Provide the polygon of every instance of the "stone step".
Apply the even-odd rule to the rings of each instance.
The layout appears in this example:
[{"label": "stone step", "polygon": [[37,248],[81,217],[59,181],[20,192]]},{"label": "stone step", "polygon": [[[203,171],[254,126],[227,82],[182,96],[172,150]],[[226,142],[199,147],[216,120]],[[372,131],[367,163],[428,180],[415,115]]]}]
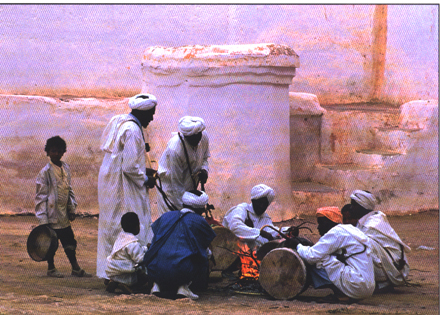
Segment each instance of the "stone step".
[{"label": "stone step", "polygon": [[294,207],[294,212],[309,215],[315,215],[317,208],[327,206],[335,206],[342,207],[349,200],[345,200],[345,195],[344,191],[314,182],[292,182],[292,191]]},{"label": "stone step", "polygon": [[320,183],[334,188],[335,189],[351,191],[360,187],[367,187],[372,183],[382,180],[384,173],[380,168],[368,167],[364,165],[351,163],[347,164],[339,164],[331,165],[319,164],[315,165],[315,170],[311,179],[314,182]]},{"label": "stone step", "polygon": [[360,167],[373,168],[382,168],[388,163],[392,162],[394,160],[398,157],[404,155],[400,152],[392,150],[380,149],[365,149],[363,150],[356,150],[356,154],[353,157],[353,163]]},{"label": "stone step", "polygon": [[394,126],[392,127],[377,127],[372,130],[373,136],[373,146],[377,149],[390,150],[395,151],[401,153],[406,153],[407,149],[411,147],[414,142],[414,138],[417,137],[417,133],[423,129],[421,128],[402,128]]}]

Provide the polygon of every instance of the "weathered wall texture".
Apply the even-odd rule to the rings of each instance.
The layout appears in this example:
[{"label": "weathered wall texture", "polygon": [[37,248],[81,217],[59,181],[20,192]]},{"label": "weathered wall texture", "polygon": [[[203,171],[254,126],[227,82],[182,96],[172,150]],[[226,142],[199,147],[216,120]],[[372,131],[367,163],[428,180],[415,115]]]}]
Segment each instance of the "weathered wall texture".
[{"label": "weathered wall texture", "polygon": [[[46,138],[58,134],[66,139],[68,147],[65,159],[74,169],[74,186],[82,212],[97,213],[97,176],[102,157],[99,147],[99,139],[105,125],[112,115],[128,111],[126,97],[142,91],[141,60],[146,48],[152,46],[174,47],[188,45],[211,45],[267,43],[286,44],[299,54],[300,64],[290,86],[290,91],[315,94],[320,105],[362,102],[377,99],[399,105],[414,100],[438,99],[438,5],[388,5],[386,9],[375,5],[49,5],[0,5],[0,93],[53,96],[62,98],[26,97],[2,95],[0,99],[0,170],[4,177],[0,184],[0,212],[32,211],[36,173],[48,162],[43,149]],[[367,134],[371,123],[387,121],[388,113],[381,112],[374,114],[361,114],[350,132],[341,129],[346,114],[325,114],[323,129],[319,130],[317,122],[311,126],[310,133],[298,132],[292,136],[302,138],[293,153],[294,158],[327,163],[351,161],[347,149],[353,141],[367,148],[374,135]],[[439,157],[429,160],[429,168],[423,168],[427,160],[418,158],[428,156],[439,136],[435,129],[422,133],[417,144],[407,150],[409,158],[389,166],[408,171],[406,179],[415,184],[409,188],[416,194],[434,190],[412,187],[420,183],[427,183],[426,175],[419,170],[434,170]],[[152,132],[173,129],[177,124],[176,118],[159,125],[159,119],[151,124]],[[305,163],[303,169],[296,169],[295,177],[310,178],[313,165]],[[177,114],[184,111],[178,98],[158,100],[175,106]],[[163,136],[156,140],[156,160],[168,137]],[[311,139],[317,144],[309,154],[299,154]],[[333,172],[322,171],[322,178],[336,179]],[[194,115],[200,110],[200,116],[211,108],[190,109]],[[255,123],[251,114],[248,121],[235,121],[245,124]],[[118,97],[118,100],[98,100],[91,97],[106,98]],[[300,117],[297,122],[303,124],[310,117]],[[342,171],[341,181],[348,180]],[[312,120],[317,118],[314,113],[309,113]],[[387,33],[383,33],[386,18]],[[86,98],[74,100],[68,96]],[[386,38],[386,51],[382,44]],[[214,163],[212,168],[222,168]],[[261,110],[262,104],[254,109]]]},{"label": "weathered wall texture", "polygon": [[154,126],[150,132],[153,146],[152,154],[160,157],[171,137],[171,132],[176,132],[179,119],[185,115],[202,117],[205,121],[210,140],[210,173],[206,189],[212,203],[224,213],[233,206],[243,202],[250,202],[250,192],[253,186],[263,183],[275,189],[276,197],[269,211],[278,221],[291,218],[294,208],[291,196],[289,117],[289,87],[300,60],[293,50],[286,46],[269,44],[254,44],[252,45],[230,45],[188,46],[168,48],[158,47],[149,47],[145,52],[143,63],[144,78],[142,92],[150,92],[163,101],[157,108]]},{"label": "weathered wall texture", "polygon": [[[290,91],[311,93],[317,95],[321,104],[357,102],[368,101],[372,96],[400,104],[416,99],[438,98],[438,5],[388,5],[385,15],[381,6],[368,5],[0,5],[0,93],[15,94],[92,96],[97,97],[129,96],[140,91],[142,76],[140,66],[142,54],[146,46],[163,46],[249,44],[269,42],[288,45],[300,55],[301,65]],[[384,38],[383,27],[385,22],[387,26],[386,38],[385,69],[375,66],[378,60],[374,55]],[[373,71],[378,69],[382,71],[384,76],[379,87],[374,88]],[[384,94],[373,94],[379,90]]]}]

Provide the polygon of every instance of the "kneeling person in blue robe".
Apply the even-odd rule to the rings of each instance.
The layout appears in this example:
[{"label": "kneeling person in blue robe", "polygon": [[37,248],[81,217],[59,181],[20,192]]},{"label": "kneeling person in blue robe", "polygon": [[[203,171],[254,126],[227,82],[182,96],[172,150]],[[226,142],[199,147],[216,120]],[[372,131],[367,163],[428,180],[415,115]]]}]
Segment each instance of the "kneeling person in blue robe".
[{"label": "kneeling person in blue robe", "polygon": [[146,253],[142,264],[146,266],[148,274],[154,283],[151,293],[159,296],[168,297],[183,296],[194,299],[199,297],[188,288],[190,284],[201,286],[200,282],[207,284],[209,245],[216,235],[210,226],[201,215],[204,211],[209,199],[206,193],[196,190],[185,192],[183,196],[183,210],[166,212],[152,224],[154,236],[151,246]]}]

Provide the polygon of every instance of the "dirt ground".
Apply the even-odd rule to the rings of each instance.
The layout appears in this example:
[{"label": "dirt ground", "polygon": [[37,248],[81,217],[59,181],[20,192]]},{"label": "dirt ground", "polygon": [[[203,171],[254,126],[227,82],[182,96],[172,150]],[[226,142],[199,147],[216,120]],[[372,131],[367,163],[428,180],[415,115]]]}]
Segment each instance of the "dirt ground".
[{"label": "dirt ground", "polygon": [[[309,289],[295,299],[286,301],[274,299],[267,295],[255,295],[237,293],[226,288],[230,282],[220,276],[219,272],[211,273],[208,291],[199,293],[201,299],[194,301],[188,299],[170,300],[158,298],[147,293],[130,295],[106,293],[103,282],[95,276],[81,279],[70,276],[70,266],[60,245],[55,258],[56,267],[67,277],[59,279],[46,277],[47,262],[34,262],[28,255],[26,249],[27,236],[37,222],[33,216],[0,216],[0,233],[1,239],[0,264],[0,314],[115,314],[119,313],[138,314],[300,314],[439,314],[439,258],[438,245],[439,219],[437,210],[404,216],[394,216],[389,218],[391,224],[404,241],[412,248],[412,252],[407,255],[411,269],[410,282],[421,286],[400,287],[390,293],[375,294],[370,298],[351,305],[323,303],[316,302],[316,297],[322,297],[332,293],[329,289],[319,290]],[[77,254],[80,265],[88,272],[95,274],[97,234],[98,221],[96,217],[76,218],[72,225],[78,242]],[[313,235],[303,234],[315,241],[319,238],[315,226],[312,226]],[[421,246],[435,249],[417,249]],[[288,225],[284,222],[277,224],[283,226]],[[313,222],[315,218],[304,218]]]}]

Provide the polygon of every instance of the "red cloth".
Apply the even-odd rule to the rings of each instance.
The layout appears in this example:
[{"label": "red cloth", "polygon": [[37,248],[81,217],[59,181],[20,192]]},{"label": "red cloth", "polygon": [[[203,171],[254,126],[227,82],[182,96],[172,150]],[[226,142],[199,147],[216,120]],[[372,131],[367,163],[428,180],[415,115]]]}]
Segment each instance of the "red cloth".
[{"label": "red cloth", "polygon": [[330,220],[336,223],[342,223],[342,215],[339,208],[338,207],[330,206],[331,207],[326,207],[318,208],[317,211],[316,216],[319,217],[326,217]]}]

